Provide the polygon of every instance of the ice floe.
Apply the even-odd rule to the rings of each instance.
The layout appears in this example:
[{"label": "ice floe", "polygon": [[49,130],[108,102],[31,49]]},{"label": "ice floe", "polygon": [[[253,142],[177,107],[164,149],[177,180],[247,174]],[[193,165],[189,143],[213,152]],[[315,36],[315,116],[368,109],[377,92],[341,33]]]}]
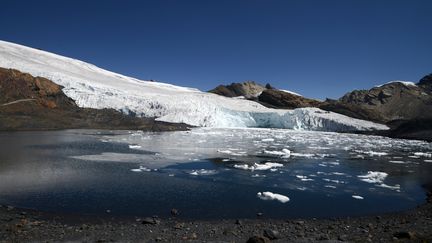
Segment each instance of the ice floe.
[{"label": "ice floe", "polygon": [[235,163],[234,168],[246,170],[252,170],[250,171],[259,170],[270,170],[274,168],[281,167],[283,167],[283,164],[270,162],[267,162],[263,164],[254,163],[253,165],[243,164],[236,164]]},{"label": "ice floe", "polygon": [[276,200],[282,203],[285,203],[290,201],[289,197],[280,194],[274,193],[267,191],[265,192],[259,192],[257,193],[257,197],[263,200]]},{"label": "ice floe", "polygon": [[352,195],[352,198],[360,200],[365,199],[361,196],[357,195]]},{"label": "ice floe", "polygon": [[130,144],[129,147],[131,149],[139,149],[143,146],[137,145],[136,145]]},{"label": "ice floe", "polygon": [[193,170],[188,174],[196,176],[209,175],[213,175],[217,173],[217,171],[215,170],[208,170],[204,169],[201,169],[197,170]]},{"label": "ice floe", "polygon": [[299,157],[311,158],[315,156],[315,154],[305,153],[291,153],[292,156]]},{"label": "ice floe", "polygon": [[389,163],[398,164],[405,164],[406,162],[398,160],[390,160]]},{"label": "ice floe", "polygon": [[363,175],[359,175],[358,178],[361,178],[362,181],[369,183],[383,183],[383,182],[388,175],[388,174],[384,172],[372,171],[368,171],[367,174]]},{"label": "ice floe", "polygon": [[363,154],[366,154],[370,156],[385,156],[389,154],[386,152],[381,152],[371,151],[355,150],[355,152]]},{"label": "ice floe", "polygon": [[151,169],[141,166],[138,167],[140,168],[132,169],[130,170],[133,172],[148,172],[152,171]]},{"label": "ice floe", "polygon": [[263,152],[264,154],[276,156],[285,158],[289,158],[291,153],[292,152],[288,149],[285,148],[280,151],[276,151],[264,150]]},{"label": "ice floe", "polygon": [[415,152],[414,154],[415,156],[424,157],[431,158],[432,157],[432,153],[419,152]]},{"label": "ice floe", "polygon": [[307,177],[308,176],[300,175],[296,175],[296,177],[302,181],[313,181],[315,180]]},{"label": "ice floe", "polygon": [[394,186],[391,186],[383,183],[376,186],[384,188],[386,188],[398,191],[400,191],[401,188],[399,184],[395,184]]}]

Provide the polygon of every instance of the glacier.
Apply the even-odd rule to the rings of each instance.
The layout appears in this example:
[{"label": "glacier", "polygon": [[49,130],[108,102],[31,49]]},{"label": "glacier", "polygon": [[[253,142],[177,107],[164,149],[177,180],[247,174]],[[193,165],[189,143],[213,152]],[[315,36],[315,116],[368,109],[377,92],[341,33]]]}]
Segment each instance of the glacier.
[{"label": "glacier", "polygon": [[204,92],[197,89],[178,86],[160,82],[145,81],[108,71],[89,63],[40,50],[0,40],[0,67],[14,69],[49,79],[62,86],[65,94],[74,100],[81,107],[101,109],[102,108],[112,108],[130,114],[146,117],[153,117],[160,121],[179,123],[185,123],[193,126],[210,127],[249,127],[282,128],[300,130],[333,131],[386,130],[387,126],[367,121],[351,118],[337,113],[329,112],[316,108],[301,108],[292,110],[270,109],[250,100],[230,98]]}]

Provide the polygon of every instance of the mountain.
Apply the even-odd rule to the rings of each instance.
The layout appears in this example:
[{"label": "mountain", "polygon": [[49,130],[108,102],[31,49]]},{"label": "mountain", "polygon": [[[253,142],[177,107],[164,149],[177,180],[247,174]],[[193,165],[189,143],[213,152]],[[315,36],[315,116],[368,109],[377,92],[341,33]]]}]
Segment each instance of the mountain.
[{"label": "mountain", "polygon": [[[378,86],[368,90],[355,90],[346,94],[338,100],[327,100],[326,104],[319,107],[323,109],[336,112],[357,118],[371,120],[384,123],[400,120],[425,119],[432,119],[432,80],[429,74],[416,84],[411,82],[395,81]],[[355,115],[351,114],[355,111]]]},{"label": "mountain", "polygon": [[273,87],[269,84],[267,84],[264,86],[253,81],[247,81],[240,83],[232,83],[229,85],[220,85],[213,89],[208,92],[217,94],[223,96],[228,97],[232,97],[243,98],[255,101],[269,108],[284,109],[292,109],[310,107],[318,107],[321,102],[316,100],[306,98],[294,92],[286,90],[280,90]]},{"label": "mountain", "polygon": [[33,77],[32,75],[11,69],[0,68],[0,130],[29,130],[52,129],[87,128],[116,129],[135,129],[156,131],[183,130],[187,129],[187,126],[183,124],[172,124],[154,121],[154,119],[146,118],[131,117],[112,109],[99,109],[81,108],[77,106],[73,100],[65,95],[62,91],[62,87],[45,78],[39,77]]},{"label": "mountain", "polygon": [[225,97],[218,95],[200,91],[196,89],[177,86],[164,83],[139,80],[105,70],[88,63],[16,44],[0,41],[0,67],[14,69],[30,74],[35,77],[43,77],[63,87],[62,91],[69,98],[73,99],[79,107],[99,109],[109,108],[139,117],[155,118],[159,121],[178,123],[184,123],[196,126],[219,127],[264,127],[330,131],[350,131],[387,129],[386,126],[362,120],[354,119],[346,116],[316,108],[303,108],[291,110],[268,108],[254,101]]},{"label": "mountain", "polygon": [[308,107],[318,107],[321,102],[313,99],[306,98],[295,93],[283,90],[273,89],[267,89],[261,93],[258,97],[258,101],[262,104],[268,107],[286,109],[292,109]]},{"label": "mountain", "polygon": [[216,87],[216,88],[209,91],[208,92],[220,95],[227,97],[244,97],[248,99],[255,98],[259,96],[265,89],[266,91],[266,87],[253,81],[244,81],[246,82],[238,83],[233,83],[229,85],[220,85]]},{"label": "mountain", "polygon": [[422,78],[418,83],[402,81],[393,81],[373,88],[368,90],[355,90],[346,94],[338,100],[333,100],[329,99],[322,101],[306,98],[289,91],[280,90],[273,88],[263,90],[257,97],[251,99],[265,106],[278,109],[293,109],[305,107],[314,107],[348,116],[353,118],[372,121],[388,125],[391,129],[383,131],[373,132],[366,132],[369,134],[375,134],[399,138],[418,139],[432,141],[432,73]]}]

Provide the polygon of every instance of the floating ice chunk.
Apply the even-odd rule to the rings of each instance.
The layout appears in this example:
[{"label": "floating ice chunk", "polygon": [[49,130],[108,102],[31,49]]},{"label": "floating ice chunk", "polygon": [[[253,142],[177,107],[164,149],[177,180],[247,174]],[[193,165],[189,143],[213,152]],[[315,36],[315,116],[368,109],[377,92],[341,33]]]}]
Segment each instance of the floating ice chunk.
[{"label": "floating ice chunk", "polygon": [[285,203],[291,200],[286,196],[279,194],[273,193],[268,191],[266,192],[259,192],[257,193],[257,197],[263,200],[276,200],[282,203]]},{"label": "floating ice chunk", "polygon": [[389,163],[400,164],[404,164],[407,162],[396,160],[390,160]]},{"label": "floating ice chunk", "polygon": [[232,154],[233,152],[229,150],[217,150],[217,152],[225,154]]},{"label": "floating ice chunk", "polygon": [[283,167],[283,164],[270,162],[266,162],[265,164],[261,164],[255,163],[252,165],[251,166],[247,164],[235,165],[234,164],[234,168],[246,170],[252,170],[250,171],[259,170],[269,170],[273,168],[282,167]]},{"label": "floating ice chunk", "polygon": [[398,184],[393,185],[395,186],[391,186],[383,183],[379,185],[377,185],[378,187],[387,188],[393,190],[400,191],[400,185]]},{"label": "floating ice chunk", "polygon": [[329,174],[333,175],[342,176],[347,174],[340,172],[339,172],[332,172]]},{"label": "floating ice chunk", "polygon": [[150,172],[151,170],[151,169],[141,166],[139,168],[135,169],[131,169],[131,171],[136,172]]},{"label": "floating ice chunk", "polygon": [[138,149],[142,147],[139,145],[130,144],[129,147],[131,149]]},{"label": "floating ice chunk", "polygon": [[288,149],[285,148],[280,151],[274,151],[264,150],[263,153],[276,156],[285,158],[289,158],[291,153],[292,152]]},{"label": "floating ice chunk", "polygon": [[255,174],[250,177],[253,177],[255,178],[260,177],[266,177],[266,175]]},{"label": "floating ice chunk", "polygon": [[382,183],[388,175],[387,173],[383,172],[372,171],[368,171],[366,175],[360,175],[357,177],[361,178],[362,181],[369,183]]},{"label": "floating ice chunk", "polygon": [[432,163],[432,160],[424,160],[424,162]]},{"label": "floating ice chunk", "polygon": [[250,166],[246,164],[239,164],[241,165],[236,164],[235,163],[234,168],[246,170],[253,170],[253,166]]},{"label": "floating ice chunk", "polygon": [[356,152],[357,152],[369,155],[370,156],[385,156],[389,154],[385,152],[366,151],[362,151],[356,150]]},{"label": "floating ice chunk", "polygon": [[302,157],[311,158],[315,156],[314,154],[302,153],[291,153],[292,156],[298,157]]},{"label": "floating ice chunk", "polygon": [[275,140],[272,138],[264,138],[266,139],[261,139],[262,142],[272,142]]},{"label": "floating ice chunk", "polygon": [[343,184],[346,182],[339,180],[334,180],[326,178],[321,179],[327,182],[332,182],[338,184]]},{"label": "floating ice chunk", "polygon": [[431,158],[432,157],[432,153],[419,152],[415,152],[414,155],[417,156],[426,157]]},{"label": "floating ice chunk", "polygon": [[297,187],[298,190],[303,191],[307,190],[307,188],[305,187]]},{"label": "floating ice chunk", "polygon": [[323,162],[324,164],[333,165],[340,165],[340,163],[338,162]]},{"label": "floating ice chunk", "polygon": [[[229,155],[238,156],[245,156],[248,154],[245,152],[234,152],[230,150],[217,150],[218,153],[229,154]],[[234,150],[239,150],[237,149],[231,149]]]},{"label": "floating ice chunk", "polygon": [[308,176],[300,175],[296,175],[296,177],[302,181],[313,181],[315,180],[307,177]]},{"label": "floating ice chunk", "polygon": [[196,176],[207,175],[213,175],[217,173],[217,171],[215,170],[211,170],[202,169],[198,170],[194,170],[188,174]]},{"label": "floating ice chunk", "polygon": [[361,196],[357,195],[352,195],[352,198],[360,200],[365,199]]},{"label": "floating ice chunk", "polygon": [[330,185],[326,185],[323,187],[335,189],[336,187],[337,186]]}]

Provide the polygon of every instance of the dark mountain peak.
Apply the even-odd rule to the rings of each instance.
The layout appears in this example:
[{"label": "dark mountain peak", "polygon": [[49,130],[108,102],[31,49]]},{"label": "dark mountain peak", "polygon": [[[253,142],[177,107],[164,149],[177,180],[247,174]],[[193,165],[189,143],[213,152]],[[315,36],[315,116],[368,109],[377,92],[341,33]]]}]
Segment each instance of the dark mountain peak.
[{"label": "dark mountain peak", "polygon": [[321,102],[316,100],[307,98],[288,92],[282,90],[274,89],[266,89],[257,97],[260,103],[268,107],[274,108],[291,109],[307,107],[315,107],[320,106]]},{"label": "dark mountain peak", "polygon": [[[354,111],[358,111],[362,110],[365,115],[363,119],[373,120],[383,122],[401,119],[426,118],[430,118],[431,116],[428,110],[432,109],[432,96],[426,92],[426,87],[431,84],[431,76],[425,77],[417,85],[411,82],[399,81],[394,81],[374,87],[368,90],[355,90],[346,94],[338,100],[337,105],[338,111],[345,114],[343,109],[339,109],[342,107],[347,110]],[[326,108],[335,111],[335,102],[329,103]]]},{"label": "dark mountain peak", "polygon": [[216,87],[216,88],[209,91],[209,92],[228,97],[234,97],[243,96],[247,98],[252,98],[256,97],[267,88],[257,82],[250,80],[248,80],[240,83],[232,83],[228,85],[220,85]]},{"label": "dark mountain peak", "polygon": [[421,79],[420,80],[417,85],[422,87],[423,88],[429,90],[427,91],[432,91],[432,73],[430,74],[425,76]]}]

